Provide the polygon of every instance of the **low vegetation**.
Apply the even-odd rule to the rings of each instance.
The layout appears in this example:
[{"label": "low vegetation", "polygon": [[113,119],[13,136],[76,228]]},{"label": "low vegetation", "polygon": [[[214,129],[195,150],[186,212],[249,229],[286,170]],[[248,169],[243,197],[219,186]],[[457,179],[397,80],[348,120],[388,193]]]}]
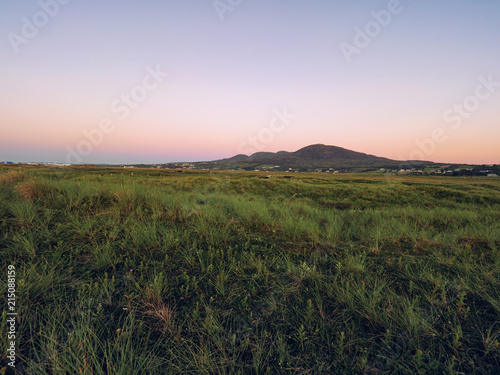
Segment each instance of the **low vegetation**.
[{"label": "low vegetation", "polygon": [[[500,365],[500,178],[442,178],[369,175],[278,173],[229,172],[213,173],[83,167],[54,168],[9,166],[0,170],[0,251],[5,279],[8,264],[16,267],[18,326],[17,372],[33,374],[363,374],[496,374]],[[3,282],[1,337],[7,338],[6,287]],[[1,366],[7,366],[5,339],[0,340]]]}]

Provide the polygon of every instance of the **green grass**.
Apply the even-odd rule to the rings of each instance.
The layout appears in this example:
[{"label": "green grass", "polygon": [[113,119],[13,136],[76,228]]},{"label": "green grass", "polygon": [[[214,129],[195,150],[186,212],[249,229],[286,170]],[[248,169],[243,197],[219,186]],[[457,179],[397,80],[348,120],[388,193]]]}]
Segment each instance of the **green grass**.
[{"label": "green grass", "polygon": [[[496,374],[500,365],[500,179],[490,178],[449,178],[275,173],[268,179],[259,173],[209,173],[79,167],[65,168],[11,166],[0,170],[0,251],[5,279],[9,263],[16,266],[17,296],[18,372],[33,374],[330,374]],[[0,336],[7,337],[5,283],[1,283],[3,311]],[[7,366],[5,340],[0,341],[1,367]]]}]

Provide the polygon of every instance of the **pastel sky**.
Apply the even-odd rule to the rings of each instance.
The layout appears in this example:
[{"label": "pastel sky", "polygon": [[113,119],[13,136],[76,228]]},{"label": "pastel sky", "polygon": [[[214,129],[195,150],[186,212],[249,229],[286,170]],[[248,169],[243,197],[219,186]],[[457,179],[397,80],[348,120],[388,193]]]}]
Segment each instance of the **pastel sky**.
[{"label": "pastel sky", "polygon": [[387,0],[383,1],[297,0],[72,0],[8,1],[0,1],[0,160],[99,163],[152,163],[211,160],[256,151],[294,151],[309,144],[322,143],[395,159],[421,159],[443,162],[500,164],[500,0]]}]

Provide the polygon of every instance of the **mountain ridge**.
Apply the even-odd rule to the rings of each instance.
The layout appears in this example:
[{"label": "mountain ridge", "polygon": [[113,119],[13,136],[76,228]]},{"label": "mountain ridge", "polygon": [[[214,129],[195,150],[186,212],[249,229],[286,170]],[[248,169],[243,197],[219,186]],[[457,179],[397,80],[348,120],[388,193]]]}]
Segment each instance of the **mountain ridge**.
[{"label": "mountain ridge", "polygon": [[106,165],[114,167],[156,168],[165,169],[176,169],[180,172],[185,169],[204,170],[254,171],[299,172],[322,172],[345,173],[370,172],[375,171],[383,173],[410,173],[432,175],[475,176],[495,176],[500,175],[500,165],[479,165],[459,163],[437,162],[418,160],[395,160],[355,151],[340,147],[321,144],[313,144],[292,152],[287,151],[269,152],[257,152],[250,155],[238,154],[233,157],[210,161],[186,162],[175,162],[155,164],[134,164]]},{"label": "mountain ridge", "polygon": [[399,161],[347,149],[342,147],[322,144],[313,144],[302,148],[293,152],[284,151],[272,152],[259,152],[249,155],[239,154],[232,157],[213,161],[208,163],[226,164],[255,165],[266,165],[268,164],[277,165],[289,168],[323,168],[327,167],[346,168],[344,167],[353,168],[394,167],[405,165],[411,165],[434,164],[433,162],[427,161]]}]

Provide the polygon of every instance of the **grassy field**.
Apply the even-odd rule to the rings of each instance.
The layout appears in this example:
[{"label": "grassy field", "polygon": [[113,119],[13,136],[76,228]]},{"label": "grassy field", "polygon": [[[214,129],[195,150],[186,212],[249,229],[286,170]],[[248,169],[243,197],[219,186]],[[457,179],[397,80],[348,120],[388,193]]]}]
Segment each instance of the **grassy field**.
[{"label": "grassy field", "polygon": [[[500,178],[446,178],[278,173],[265,178],[269,173],[209,173],[73,167],[69,168],[4,166],[0,172],[0,249],[3,279],[7,280],[7,266],[15,265],[17,288],[17,372],[33,374],[481,374],[499,374],[500,360]],[[7,283],[2,281],[1,366],[7,366]]]}]

